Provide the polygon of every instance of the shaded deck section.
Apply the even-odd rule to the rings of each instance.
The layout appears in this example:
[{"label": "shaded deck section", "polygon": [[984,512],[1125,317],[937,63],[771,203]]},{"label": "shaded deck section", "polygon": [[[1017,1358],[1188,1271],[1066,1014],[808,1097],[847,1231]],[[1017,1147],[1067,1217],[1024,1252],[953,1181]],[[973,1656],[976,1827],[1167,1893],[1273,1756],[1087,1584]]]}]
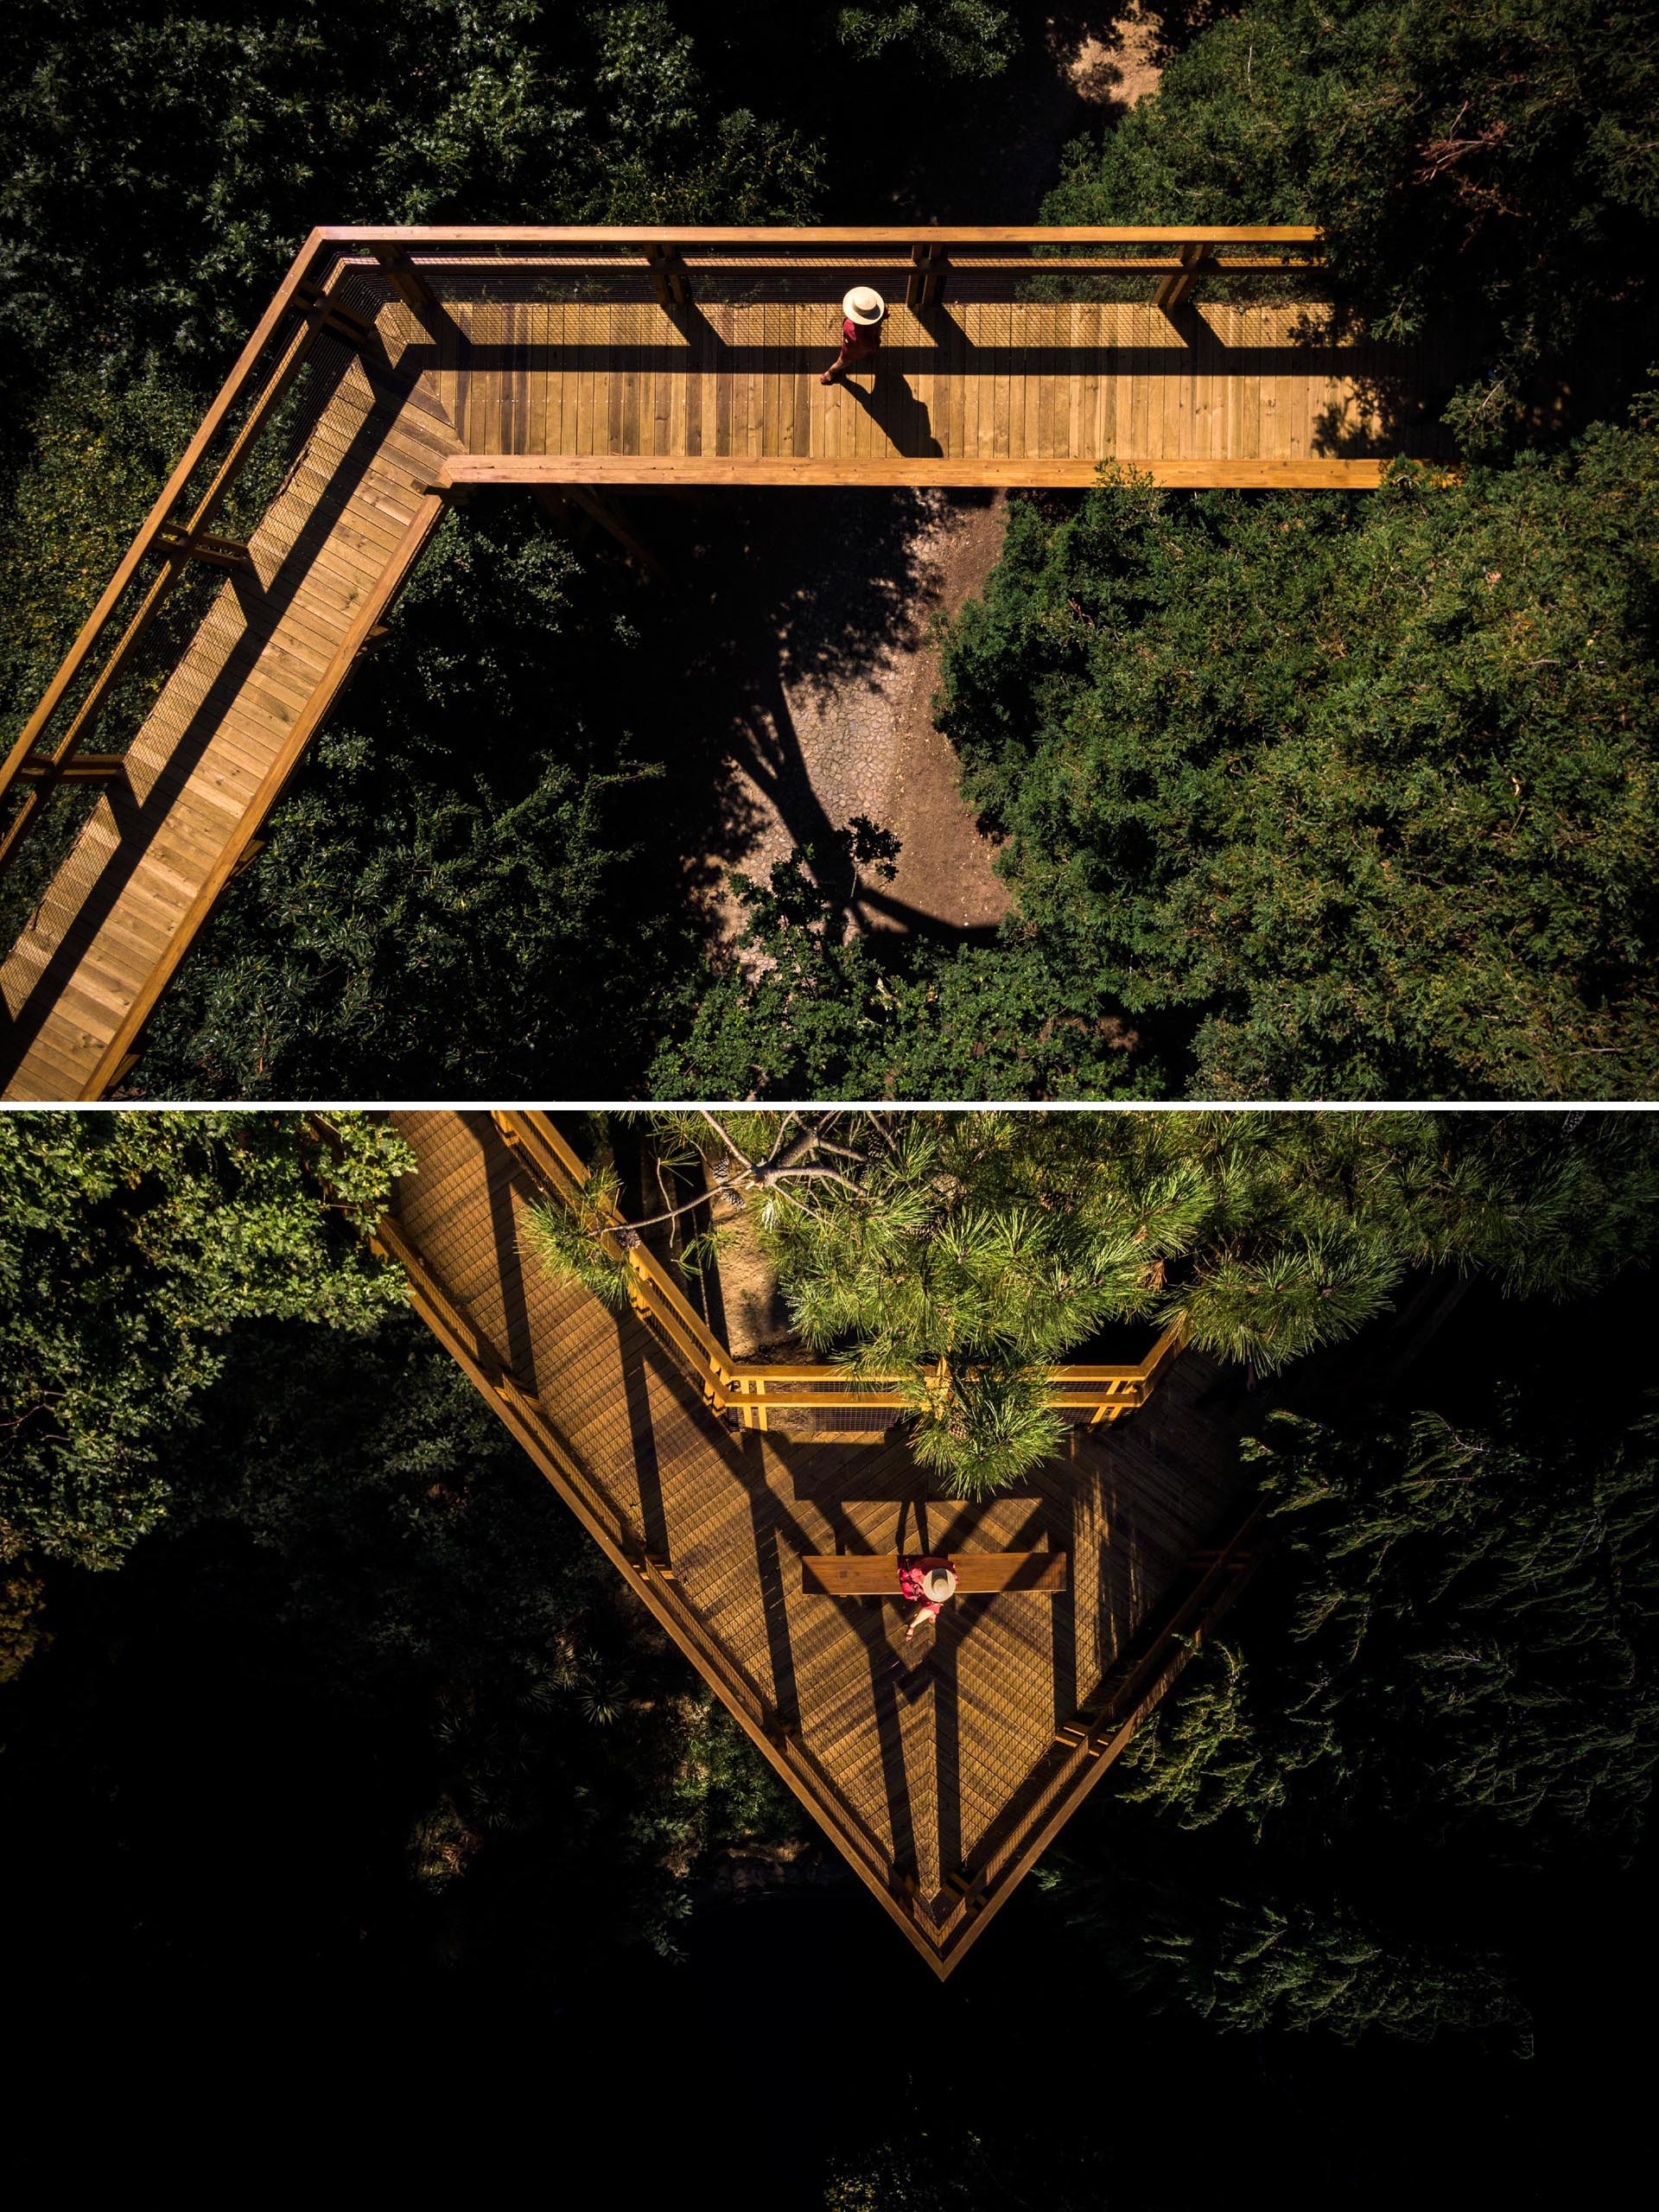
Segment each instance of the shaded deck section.
[{"label": "shaded deck section", "polygon": [[[399,1185],[385,1241],[409,1266],[418,1309],[924,1957],[942,1974],[954,1964],[1162,1690],[1185,1651],[1172,1630],[1198,1631],[1236,1587],[1239,1552],[1194,1556],[1230,1539],[1243,1509],[1233,1447],[1235,1393],[1198,1355],[1177,1357],[1149,1405],[1108,1428],[1078,1433],[1068,1454],[1014,1493],[983,1506],[929,1499],[910,1452],[901,1446],[803,1446],[723,1428],[636,1319],[614,1317],[583,1292],[553,1287],[520,1256],[519,1215],[538,1185],[490,1116],[416,1113],[396,1116],[420,1164]],[[1066,1552],[1071,1588],[961,1597],[905,1650],[906,1609],[896,1599],[830,1598],[804,1588],[803,1557],[899,1551]]]}]

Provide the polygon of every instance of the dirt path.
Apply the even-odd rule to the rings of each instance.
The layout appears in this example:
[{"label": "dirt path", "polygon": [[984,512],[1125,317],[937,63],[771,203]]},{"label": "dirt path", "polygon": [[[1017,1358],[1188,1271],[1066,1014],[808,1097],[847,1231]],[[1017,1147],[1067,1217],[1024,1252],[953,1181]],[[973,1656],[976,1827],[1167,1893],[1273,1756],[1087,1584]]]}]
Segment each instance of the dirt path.
[{"label": "dirt path", "polygon": [[[724,810],[729,838],[710,869],[734,867],[761,881],[804,841],[804,822],[838,830],[861,816],[897,836],[901,846],[894,882],[860,906],[859,922],[869,929],[983,930],[1007,911],[1008,892],[994,870],[995,849],[958,794],[957,754],[934,724],[931,703],[939,683],[940,650],[929,626],[936,609],[953,617],[982,587],[1000,553],[1007,512],[1002,495],[894,494],[880,551],[906,582],[905,597],[880,636],[867,632],[867,653],[824,657],[799,650],[796,610],[787,603],[777,608],[778,668],[771,709],[758,723],[749,716],[732,751]],[[1151,26],[1131,12],[1054,54],[1052,116],[1020,142],[1032,214],[1052,175],[1058,149],[1087,120],[1128,109],[1157,86]],[[846,500],[883,500],[887,494],[824,495],[792,501],[803,528],[824,521],[812,613],[856,590],[861,543]],[[728,893],[714,900],[718,928],[729,938],[741,925],[741,909]]]}]

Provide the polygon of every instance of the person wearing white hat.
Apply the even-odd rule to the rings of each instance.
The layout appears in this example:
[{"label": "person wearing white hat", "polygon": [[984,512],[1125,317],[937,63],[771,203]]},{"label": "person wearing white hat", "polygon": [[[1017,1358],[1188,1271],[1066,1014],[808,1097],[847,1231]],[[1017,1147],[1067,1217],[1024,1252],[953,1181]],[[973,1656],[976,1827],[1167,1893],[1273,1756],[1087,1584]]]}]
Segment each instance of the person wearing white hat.
[{"label": "person wearing white hat", "polygon": [[835,361],[819,380],[824,385],[830,385],[849,367],[867,360],[873,361],[879,351],[880,327],[888,311],[880,295],[869,287],[855,287],[843,298],[843,319],[841,349]]},{"label": "person wearing white hat", "polygon": [[916,1605],[917,1610],[906,1630],[905,1640],[906,1643],[925,1622],[937,1620],[943,1605],[956,1593],[958,1578],[947,1560],[941,1558],[900,1559],[898,1582],[901,1596]]}]

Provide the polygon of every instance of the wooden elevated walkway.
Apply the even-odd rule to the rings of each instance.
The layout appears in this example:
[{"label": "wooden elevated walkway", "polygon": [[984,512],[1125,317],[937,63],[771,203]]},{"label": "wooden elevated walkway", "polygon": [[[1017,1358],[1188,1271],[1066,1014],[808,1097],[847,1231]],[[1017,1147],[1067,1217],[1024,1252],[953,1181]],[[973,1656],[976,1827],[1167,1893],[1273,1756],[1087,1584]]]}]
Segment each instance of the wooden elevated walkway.
[{"label": "wooden elevated walkway", "polygon": [[[29,919],[0,969],[0,1084],[10,1099],[98,1098],[130,1065],[142,1025],[413,564],[446,499],[472,484],[523,484],[609,519],[615,486],[783,485],[1085,485],[1111,459],[1174,485],[1363,486],[1376,483],[1421,397],[1453,380],[1437,346],[1392,349],[1344,331],[1287,289],[1317,289],[1317,232],[1277,230],[618,231],[320,230],[306,245],[67,659],[0,769],[0,867],[30,866]],[[874,283],[892,302],[879,363],[827,388],[818,380],[838,341],[841,295],[854,283]],[[239,498],[251,512],[238,537],[220,512]],[[194,610],[188,584],[206,566],[213,588]]]},{"label": "wooden elevated walkway", "polygon": [[[1245,1572],[1233,1394],[1207,1360],[1189,1351],[1173,1359],[1147,1406],[1108,1427],[1078,1431],[1066,1457],[1008,1496],[979,1505],[927,1499],[925,1480],[905,1446],[798,1445],[724,1426],[639,1319],[611,1314],[584,1291],[553,1286],[521,1256],[522,1209],[541,1192],[527,1154],[489,1115],[425,1112],[395,1116],[420,1164],[399,1185],[382,1238],[408,1268],[417,1309],[921,1955],[942,1976],[957,1963],[1149,1709]],[[1065,1554],[1071,1586],[957,1595],[937,1626],[902,1646],[907,1605],[830,1601],[805,1586],[805,1558],[898,1552]]]}]

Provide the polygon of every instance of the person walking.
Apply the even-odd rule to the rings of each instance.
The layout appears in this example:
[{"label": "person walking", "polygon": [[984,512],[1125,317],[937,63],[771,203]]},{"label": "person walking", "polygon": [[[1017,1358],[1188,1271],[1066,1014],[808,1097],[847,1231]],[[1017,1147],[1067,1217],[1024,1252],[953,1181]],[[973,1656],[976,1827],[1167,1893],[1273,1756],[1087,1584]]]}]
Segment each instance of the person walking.
[{"label": "person walking", "polygon": [[937,1620],[944,1604],[949,1601],[957,1588],[957,1576],[946,1560],[940,1558],[900,1559],[899,1572],[899,1593],[918,1607],[904,1633],[906,1644],[925,1622]]},{"label": "person walking", "polygon": [[888,311],[880,295],[868,287],[855,287],[844,296],[841,349],[836,359],[819,379],[825,386],[842,378],[849,368],[874,360],[879,353],[881,325]]}]

